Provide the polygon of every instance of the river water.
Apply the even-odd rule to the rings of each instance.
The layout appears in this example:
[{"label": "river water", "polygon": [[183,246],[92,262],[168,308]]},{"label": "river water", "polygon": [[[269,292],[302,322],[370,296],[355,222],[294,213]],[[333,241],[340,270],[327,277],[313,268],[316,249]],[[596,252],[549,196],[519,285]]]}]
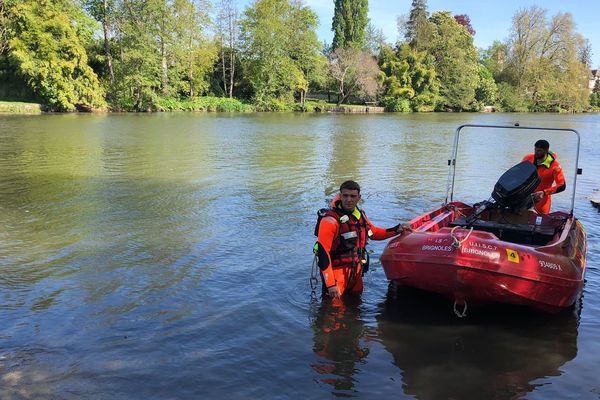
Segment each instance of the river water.
[{"label": "river water", "polygon": [[[0,399],[282,399],[295,398],[318,399],[342,397],[412,399],[600,399],[600,380],[596,369],[600,361],[599,214],[587,199],[600,185],[600,115],[476,114],[370,115],[238,114],[171,114],[1,116],[0,123]],[[386,242],[372,242],[372,264],[361,300],[338,307],[311,297],[309,281],[316,210],[325,206],[343,180],[354,179],[362,184],[363,206],[374,223],[384,228],[409,219],[444,202],[447,170],[454,129],[464,123],[515,124],[576,128],[582,135],[580,163],[585,172],[578,178],[574,210],[588,234],[588,266],[583,296],[577,307],[559,315],[544,315],[507,308],[474,310],[461,320],[453,315],[450,301],[433,296],[390,288],[378,259]],[[461,145],[455,199],[480,200],[487,198],[500,170],[518,162],[540,136],[508,138],[500,134],[479,137],[476,132]],[[574,169],[573,141],[548,134],[571,181]],[[571,206],[567,192],[556,196],[555,207]]]}]

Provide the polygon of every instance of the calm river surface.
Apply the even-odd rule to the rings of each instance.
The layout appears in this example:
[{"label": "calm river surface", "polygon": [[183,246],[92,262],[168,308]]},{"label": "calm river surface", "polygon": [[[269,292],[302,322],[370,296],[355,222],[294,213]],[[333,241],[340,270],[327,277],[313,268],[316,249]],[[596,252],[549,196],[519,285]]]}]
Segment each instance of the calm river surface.
[{"label": "calm river surface", "polygon": [[[600,185],[600,115],[466,114],[394,115],[182,114],[140,115],[57,115],[0,117],[0,399],[317,399],[343,397],[390,399],[600,399],[600,329],[600,215],[587,199]],[[373,258],[361,303],[335,308],[319,299],[311,302],[309,281],[315,212],[326,204],[343,180],[353,178],[363,185],[363,206],[375,224],[385,227],[407,220],[443,202],[454,128],[463,123],[513,124],[576,128],[582,135],[580,165],[584,170],[577,183],[575,211],[588,233],[588,267],[583,297],[577,309],[551,316],[504,309],[471,311],[464,320],[453,316],[451,302],[432,296],[390,289],[378,258],[386,242],[372,242]],[[476,134],[462,146],[456,199],[481,200],[487,198],[499,174],[531,150],[537,135],[510,139],[500,134],[477,138]],[[566,138],[547,136],[572,180],[574,146]],[[569,195],[556,195],[555,206],[569,205]]]}]

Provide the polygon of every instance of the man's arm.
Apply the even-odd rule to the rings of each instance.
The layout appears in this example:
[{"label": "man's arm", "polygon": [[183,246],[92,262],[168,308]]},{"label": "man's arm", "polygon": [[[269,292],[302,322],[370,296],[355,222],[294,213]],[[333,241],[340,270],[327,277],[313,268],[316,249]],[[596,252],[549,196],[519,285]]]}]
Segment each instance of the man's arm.
[{"label": "man's arm", "polygon": [[372,224],[370,220],[367,218],[368,227],[373,233],[370,239],[377,240],[384,240],[406,232],[412,232],[412,228],[407,224],[399,224],[393,227],[389,228],[381,228],[376,226]]},{"label": "man's arm", "polygon": [[562,168],[559,164],[552,172],[555,185],[540,191],[534,193],[533,195],[536,202],[542,199],[543,197],[552,195],[564,191],[566,188],[566,184]]},{"label": "man's arm", "polygon": [[333,297],[339,297],[340,293],[337,287],[333,272],[330,253],[334,238],[338,235],[339,225],[335,218],[326,215],[321,221],[319,225],[318,238],[318,247],[317,254],[319,263],[319,267],[321,271],[325,285],[328,289],[329,294]]},{"label": "man's arm", "polygon": [[562,168],[559,164],[553,171],[553,175],[554,181],[557,184],[543,191],[545,195],[550,195],[562,192],[566,189],[566,184]]}]

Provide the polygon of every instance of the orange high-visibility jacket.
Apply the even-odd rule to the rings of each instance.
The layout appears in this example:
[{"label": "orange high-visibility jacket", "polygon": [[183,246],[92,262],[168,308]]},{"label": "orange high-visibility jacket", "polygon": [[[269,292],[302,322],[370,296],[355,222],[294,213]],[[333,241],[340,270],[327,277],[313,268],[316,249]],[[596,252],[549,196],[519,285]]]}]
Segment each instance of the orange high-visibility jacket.
[{"label": "orange high-visibility jacket", "polygon": [[[337,209],[327,213],[320,222],[318,232],[319,259],[324,285],[328,288],[337,285],[342,295],[350,283],[352,292],[361,292],[363,287],[360,261],[357,257],[356,249],[364,249],[369,239],[382,240],[392,237],[397,234],[395,230],[376,227],[369,220],[363,210],[359,210],[360,219],[356,217],[356,213],[347,214],[343,212],[337,212],[341,207],[341,201],[338,195],[332,202],[332,209]],[[355,240],[345,240],[342,235],[352,232],[356,232]],[[340,221],[340,216],[348,216],[348,221],[344,223]],[[323,256],[327,260],[322,260]]]},{"label": "orange high-visibility jacket", "polygon": [[[538,213],[547,214],[550,212],[551,200],[551,195],[564,191],[566,188],[565,178],[560,164],[556,159],[556,153],[549,153],[545,161],[537,166],[537,171],[541,179],[541,181],[535,191],[542,191],[546,194],[542,199],[535,204],[535,208]],[[536,165],[535,155],[533,153],[526,155],[523,159],[523,161],[528,161]]]}]

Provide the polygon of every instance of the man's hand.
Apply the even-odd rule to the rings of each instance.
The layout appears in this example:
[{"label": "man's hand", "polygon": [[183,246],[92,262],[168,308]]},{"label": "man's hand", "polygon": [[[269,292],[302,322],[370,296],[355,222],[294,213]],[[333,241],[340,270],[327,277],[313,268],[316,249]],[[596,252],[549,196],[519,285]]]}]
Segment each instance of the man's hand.
[{"label": "man's hand", "polygon": [[534,193],[533,192],[532,197],[534,202],[538,202],[539,201],[545,197],[545,192],[543,191],[539,191]]},{"label": "man's hand", "polygon": [[413,232],[413,230],[410,225],[404,224],[399,224],[397,227],[396,231],[398,234],[402,234],[405,232]]},{"label": "man's hand", "polygon": [[337,284],[328,288],[328,293],[330,297],[339,299],[340,297],[340,292],[337,286]]}]

